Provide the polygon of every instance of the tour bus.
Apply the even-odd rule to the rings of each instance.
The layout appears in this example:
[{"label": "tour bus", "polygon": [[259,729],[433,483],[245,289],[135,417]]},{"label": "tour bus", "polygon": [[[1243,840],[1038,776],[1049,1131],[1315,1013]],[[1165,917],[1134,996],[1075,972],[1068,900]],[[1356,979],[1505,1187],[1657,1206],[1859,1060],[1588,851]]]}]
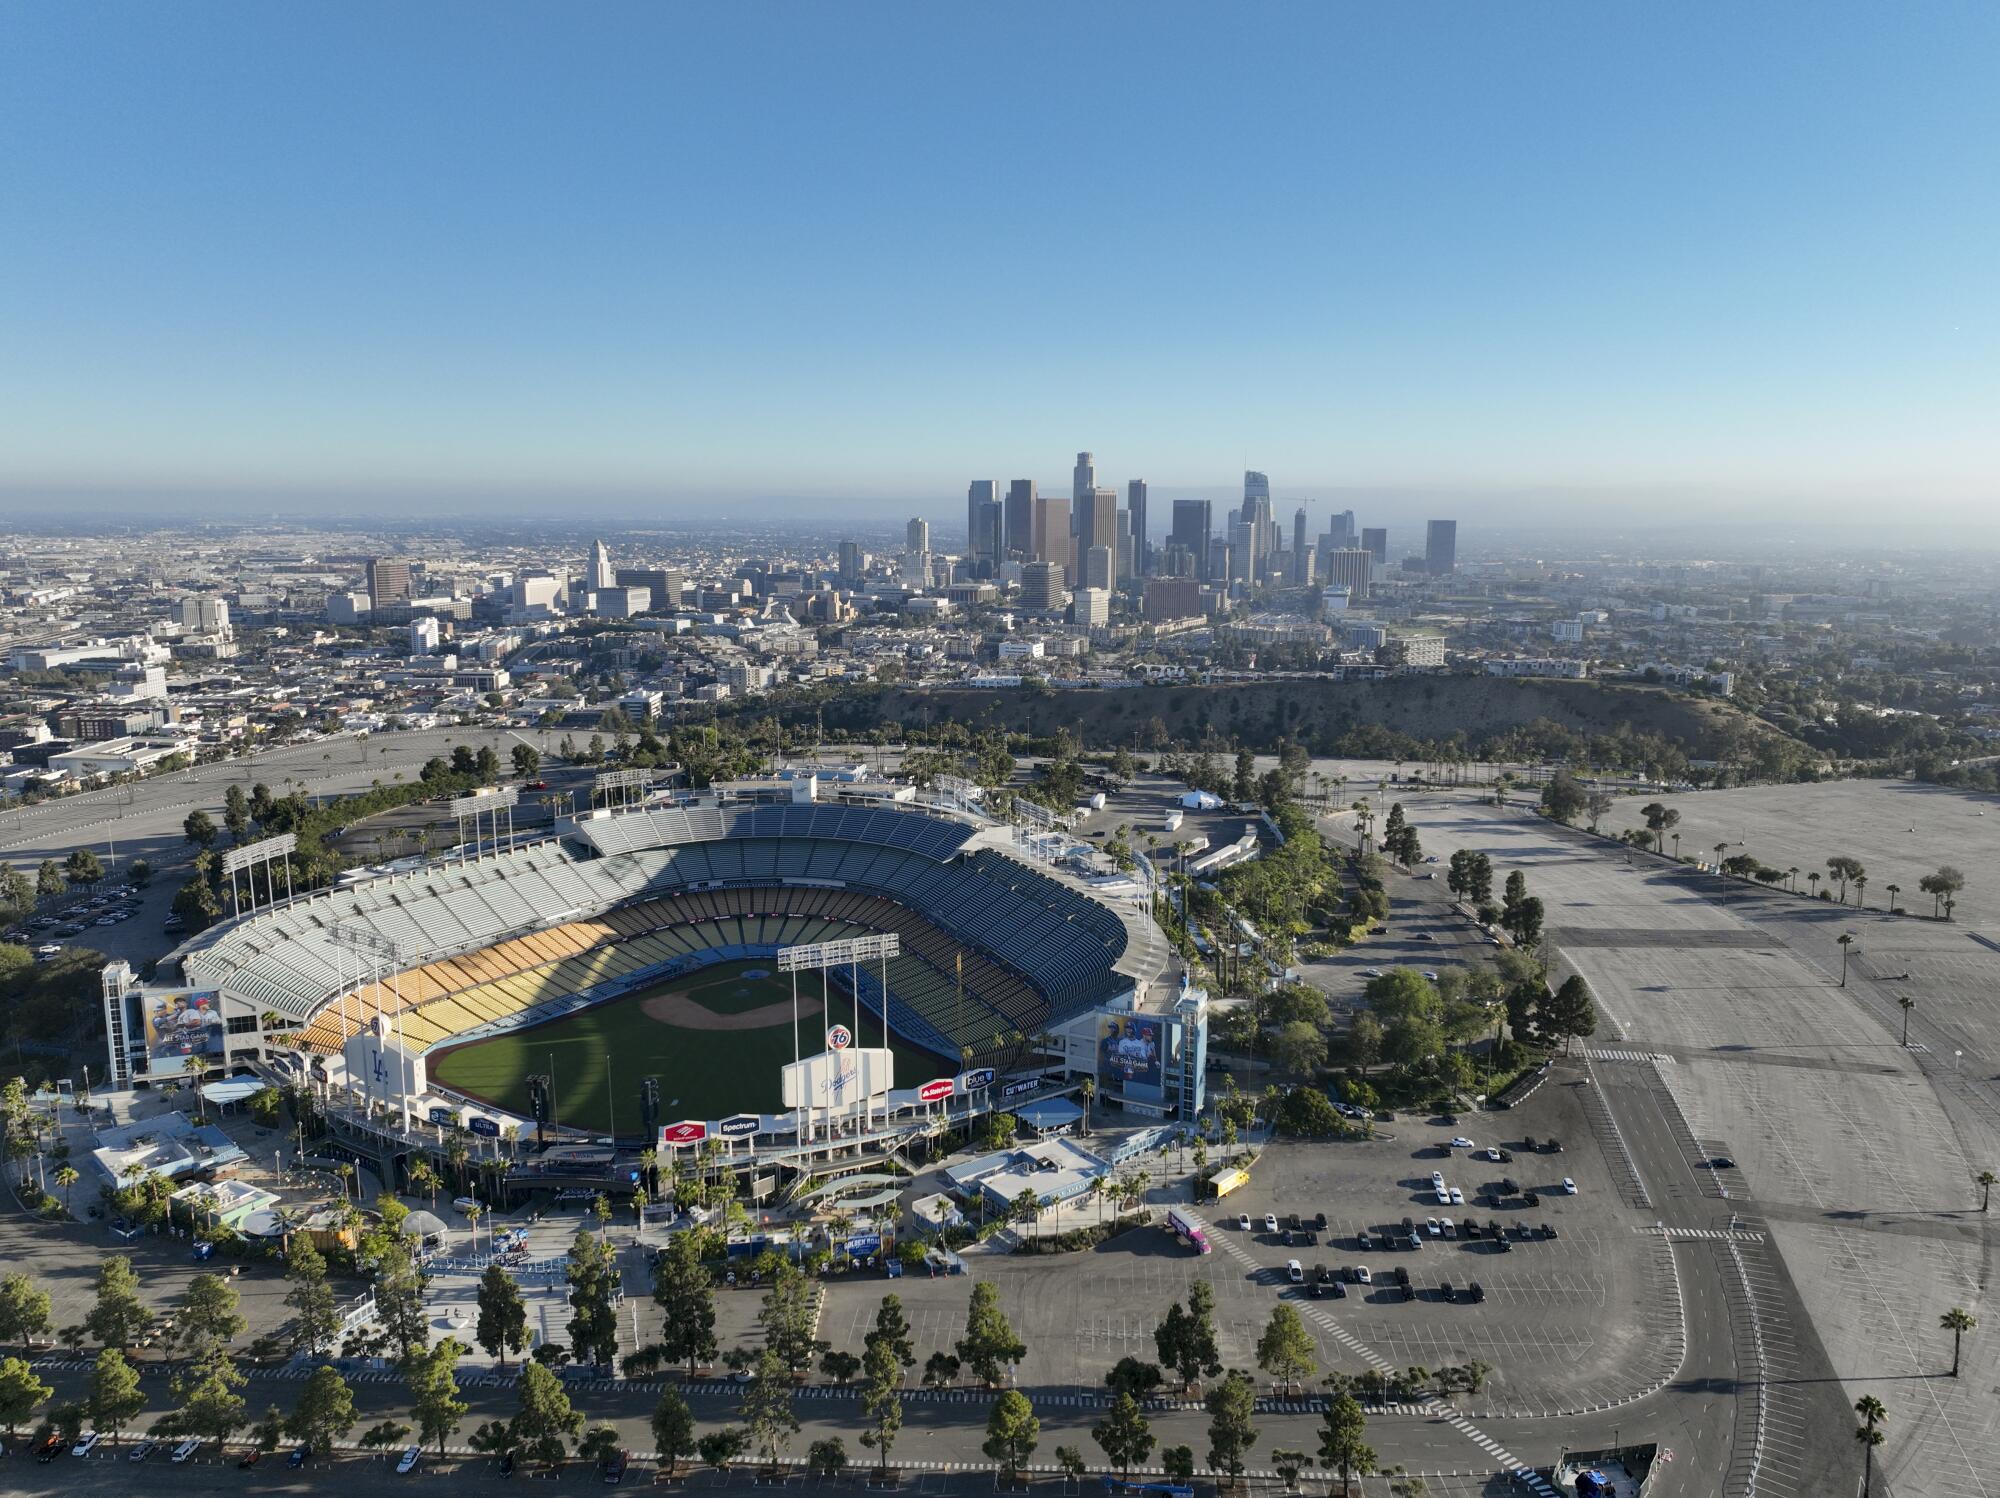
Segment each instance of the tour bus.
[{"label": "tour bus", "polygon": [[1213,1251],[1205,1226],[1195,1217],[1178,1209],[1169,1209],[1166,1218],[1166,1227],[1200,1254],[1207,1254]]}]

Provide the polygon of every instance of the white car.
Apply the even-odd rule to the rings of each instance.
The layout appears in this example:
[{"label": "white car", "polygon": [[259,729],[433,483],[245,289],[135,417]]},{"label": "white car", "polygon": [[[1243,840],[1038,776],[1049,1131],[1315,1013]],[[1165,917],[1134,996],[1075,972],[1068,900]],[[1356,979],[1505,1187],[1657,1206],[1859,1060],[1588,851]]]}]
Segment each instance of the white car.
[{"label": "white car", "polygon": [[1440,980],[1437,971],[1427,970],[1422,971],[1422,977],[1426,980],[1434,983]]},{"label": "white car", "polygon": [[408,1475],[417,1465],[421,1456],[421,1447],[413,1446],[406,1449],[402,1454],[397,1464],[396,1471],[399,1475]]},{"label": "white car", "polygon": [[1450,1142],[1452,1148],[1470,1150],[1476,1148],[1474,1140],[1463,1136],[1455,1136]]},{"label": "white car", "polygon": [[1446,1217],[1441,1220],[1441,1235],[1445,1240],[1456,1240],[1456,1225],[1454,1219]]},{"label": "white car", "polygon": [[1448,1206],[1452,1204],[1452,1192],[1447,1186],[1440,1184],[1434,1188],[1434,1193],[1437,1204],[1441,1206]]},{"label": "white car", "polygon": [[1372,967],[1364,970],[1363,976],[1373,979],[1384,976],[1382,969]]},{"label": "white car", "polygon": [[1502,1158],[1502,1151],[1497,1147],[1489,1147],[1481,1152],[1483,1158],[1493,1162],[1500,1162]]},{"label": "white car", "polygon": [[1263,1228],[1266,1233],[1273,1234],[1278,1232],[1278,1221],[1275,1214],[1267,1213],[1263,1220]]},{"label": "white car", "polygon": [[185,1463],[199,1450],[201,1442],[198,1438],[190,1437],[181,1441],[174,1449],[171,1456],[171,1462],[178,1464]]},{"label": "white car", "polygon": [[1244,1232],[1248,1232],[1252,1230],[1252,1222],[1248,1212],[1239,1213],[1238,1222],[1239,1229]]},{"label": "white car", "polygon": [[88,1457],[102,1439],[102,1433],[96,1430],[92,1430],[80,1438],[72,1448],[70,1453],[72,1457]]},{"label": "white car", "polygon": [[1301,1262],[1295,1258],[1287,1261],[1287,1273],[1289,1281],[1296,1284],[1304,1282],[1305,1274]]},{"label": "white car", "polygon": [[1465,1200],[1463,1193],[1461,1188],[1452,1187],[1449,1192],[1451,1204],[1456,1205],[1463,1205]]},{"label": "white car", "polygon": [[1441,1237],[1441,1226],[1440,1219],[1436,1217],[1428,1217],[1426,1221],[1426,1228],[1430,1237]]},{"label": "white car", "polygon": [[1430,1178],[1433,1189],[1438,1190],[1444,1189],[1446,1184],[1445,1179],[1440,1172],[1434,1171]]},{"label": "white car", "polygon": [[1355,1270],[1355,1278],[1358,1283],[1365,1285],[1372,1285],[1372,1271],[1366,1266],[1358,1266]]},{"label": "white car", "polygon": [[1562,1182],[1562,1188],[1565,1194],[1574,1195],[1578,1194],[1578,1188],[1573,1178],[1565,1177]]}]

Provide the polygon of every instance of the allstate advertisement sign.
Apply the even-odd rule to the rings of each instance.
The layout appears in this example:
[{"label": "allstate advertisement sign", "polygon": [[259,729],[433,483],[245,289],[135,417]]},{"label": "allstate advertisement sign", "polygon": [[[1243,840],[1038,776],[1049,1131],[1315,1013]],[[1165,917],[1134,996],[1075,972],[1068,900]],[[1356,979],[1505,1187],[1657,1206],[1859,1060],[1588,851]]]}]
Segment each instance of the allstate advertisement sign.
[{"label": "allstate advertisement sign", "polygon": [[742,1114],[723,1119],[717,1123],[715,1131],[719,1136],[727,1138],[738,1138],[754,1135],[761,1126],[760,1115]]},{"label": "allstate advertisement sign", "polygon": [[937,1079],[924,1084],[917,1090],[920,1102],[928,1103],[940,1101],[953,1095],[957,1085],[953,1079]]}]

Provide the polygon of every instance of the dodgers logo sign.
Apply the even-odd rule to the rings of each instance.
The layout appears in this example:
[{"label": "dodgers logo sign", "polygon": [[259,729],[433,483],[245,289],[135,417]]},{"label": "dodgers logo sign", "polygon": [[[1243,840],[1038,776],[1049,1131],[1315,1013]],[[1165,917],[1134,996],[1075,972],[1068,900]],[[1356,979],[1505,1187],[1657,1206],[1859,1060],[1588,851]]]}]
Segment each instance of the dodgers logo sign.
[{"label": "dodgers logo sign", "polygon": [[836,1024],[826,1031],[826,1043],[829,1050],[838,1051],[848,1048],[852,1043],[852,1034],[845,1025]]}]

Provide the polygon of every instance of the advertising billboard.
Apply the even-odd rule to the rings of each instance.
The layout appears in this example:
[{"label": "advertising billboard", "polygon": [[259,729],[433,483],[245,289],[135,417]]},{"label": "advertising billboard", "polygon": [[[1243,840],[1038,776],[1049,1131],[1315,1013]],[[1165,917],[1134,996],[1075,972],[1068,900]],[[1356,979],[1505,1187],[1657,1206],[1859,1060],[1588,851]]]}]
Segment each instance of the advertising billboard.
[{"label": "advertising billboard", "polygon": [[1114,1085],[1121,1090],[1160,1091],[1164,1074],[1165,1021],[1162,1017],[1130,1014],[1107,1014],[1099,1017],[1098,1038],[1098,1075],[1100,1084]]},{"label": "advertising billboard", "polygon": [[719,1136],[726,1138],[739,1138],[753,1135],[758,1132],[761,1125],[760,1115],[751,1114],[740,1114],[722,1120],[717,1123],[715,1131]]},{"label": "advertising billboard", "polygon": [[956,1079],[959,1092],[966,1094],[991,1086],[995,1079],[995,1071],[991,1068],[981,1068],[963,1073]]},{"label": "advertising billboard", "polygon": [[837,1110],[861,1107],[866,1101],[882,1097],[893,1088],[893,1051],[877,1047],[847,1047],[785,1065],[782,1070],[783,1102],[786,1108],[806,1107]]},{"label": "advertising billboard", "polygon": [[148,1074],[155,1077],[182,1074],[222,1063],[225,1030],[218,993],[211,991],[175,990],[145,990],[142,999]]},{"label": "advertising billboard", "polygon": [[467,1127],[473,1135],[489,1138],[499,1138],[502,1132],[499,1123],[492,1119],[475,1115],[468,1120]]},{"label": "advertising billboard", "polygon": [[683,1121],[661,1127],[659,1137],[661,1147],[685,1146],[699,1143],[708,1136],[707,1124],[699,1121]]},{"label": "advertising billboard", "polygon": [[919,1101],[926,1103],[937,1102],[952,1096],[956,1087],[954,1079],[944,1078],[924,1083],[918,1090]]}]

